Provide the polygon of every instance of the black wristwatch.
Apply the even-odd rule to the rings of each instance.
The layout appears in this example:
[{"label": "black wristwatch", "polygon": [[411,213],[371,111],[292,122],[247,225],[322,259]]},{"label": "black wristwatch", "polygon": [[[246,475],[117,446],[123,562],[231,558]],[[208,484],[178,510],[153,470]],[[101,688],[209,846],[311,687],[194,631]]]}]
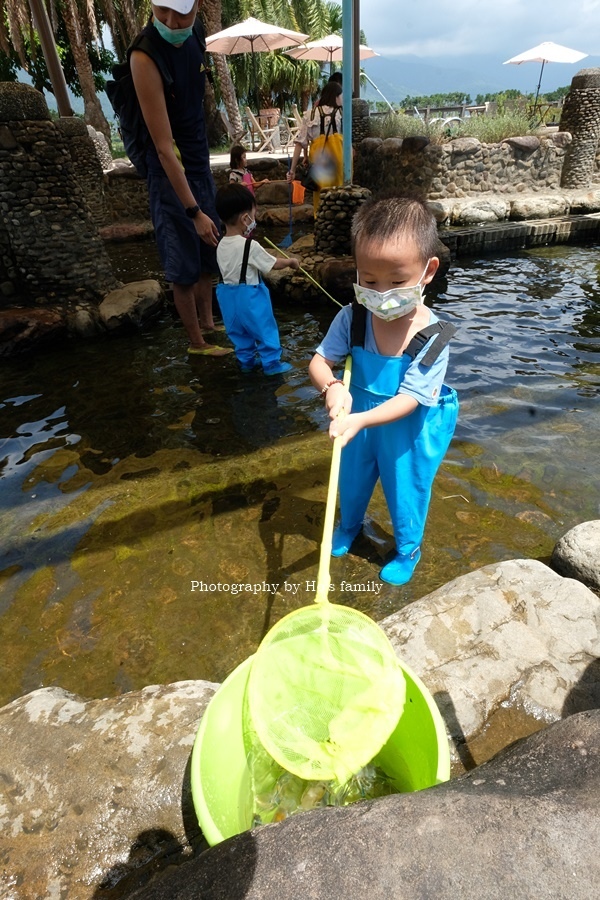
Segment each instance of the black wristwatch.
[{"label": "black wristwatch", "polygon": [[194,219],[200,211],[200,207],[197,203],[195,206],[189,207],[185,209],[185,213],[189,218]]}]

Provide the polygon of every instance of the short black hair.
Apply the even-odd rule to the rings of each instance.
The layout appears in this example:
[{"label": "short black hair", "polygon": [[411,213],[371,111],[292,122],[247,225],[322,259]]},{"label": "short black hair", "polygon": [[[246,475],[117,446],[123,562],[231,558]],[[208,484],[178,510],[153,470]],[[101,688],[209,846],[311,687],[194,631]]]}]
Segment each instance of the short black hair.
[{"label": "short black hair", "polygon": [[342,71],[336,71],[329,76],[328,82],[333,82],[338,84],[341,86],[343,82],[342,77]]},{"label": "short black hair", "polygon": [[216,210],[221,220],[227,224],[232,224],[237,220],[240,215],[253,210],[256,204],[255,197],[246,186],[240,183],[231,183],[226,186],[219,189],[216,194],[215,203]]},{"label": "short black hair", "polygon": [[242,156],[247,153],[246,149],[243,145],[239,144],[234,144],[230,150],[230,168],[234,169],[240,167],[242,160]]},{"label": "short black hair", "polygon": [[328,81],[323,88],[319,100],[319,105],[322,106],[336,107],[336,101],[338,96],[342,94],[342,88],[340,84],[334,81]]},{"label": "short black hair", "polygon": [[366,200],[353,217],[351,231],[352,249],[354,253],[358,243],[367,243],[371,242],[382,243],[388,240],[401,237],[413,239],[424,263],[439,253],[439,239],[435,217],[424,202],[419,199],[395,196],[384,198]]}]

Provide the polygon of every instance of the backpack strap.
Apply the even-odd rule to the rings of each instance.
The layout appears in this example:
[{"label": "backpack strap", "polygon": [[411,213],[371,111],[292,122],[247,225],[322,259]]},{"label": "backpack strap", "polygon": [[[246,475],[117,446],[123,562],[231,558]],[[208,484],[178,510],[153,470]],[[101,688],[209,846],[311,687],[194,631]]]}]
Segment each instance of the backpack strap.
[{"label": "backpack strap", "polygon": [[[414,335],[404,352],[414,359],[432,337],[437,335],[421,361],[422,365],[429,367],[434,363],[457,331],[457,327],[449,323],[438,322],[425,327]],[[358,346],[364,348],[366,332],[366,321],[367,309],[355,299],[352,302],[351,347]]]},{"label": "backpack strap", "polygon": [[[336,110],[329,114],[325,114],[320,106],[318,108],[320,116],[320,135],[325,135],[325,142],[327,142],[328,138],[331,133],[336,134],[337,132],[337,125],[335,120],[336,116]],[[329,122],[325,131],[325,118],[329,118]]]},{"label": "backpack strap", "polygon": [[437,335],[428,349],[420,363],[422,365],[429,367],[434,363],[457,331],[457,327],[449,323],[438,322],[428,326],[416,333],[409,343],[404,352],[414,359],[433,335]]},{"label": "backpack strap", "polygon": [[252,238],[250,237],[246,239],[243,253],[242,264],[240,274],[239,284],[246,284],[247,270],[249,259],[249,255],[251,247]]},{"label": "backpack strap", "polygon": [[350,341],[351,347],[358,346],[364,348],[366,329],[366,308],[355,299],[352,299],[352,306],[351,339]]}]

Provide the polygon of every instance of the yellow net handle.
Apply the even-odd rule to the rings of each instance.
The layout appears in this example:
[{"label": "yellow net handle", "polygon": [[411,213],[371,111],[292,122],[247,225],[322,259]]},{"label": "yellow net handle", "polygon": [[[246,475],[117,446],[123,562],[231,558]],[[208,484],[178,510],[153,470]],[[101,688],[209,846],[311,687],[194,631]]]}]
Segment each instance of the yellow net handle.
[{"label": "yellow net handle", "polygon": [[[330,563],[333,531],[342,447],[340,441],[340,437],[336,437],[333,442],[333,447],[325,513],[323,538],[321,543],[315,602],[320,603],[328,602],[328,594],[330,579]],[[343,381],[345,388],[349,388],[352,364],[352,358],[350,354],[346,359]],[[345,412],[343,408],[337,416],[343,416]]]}]

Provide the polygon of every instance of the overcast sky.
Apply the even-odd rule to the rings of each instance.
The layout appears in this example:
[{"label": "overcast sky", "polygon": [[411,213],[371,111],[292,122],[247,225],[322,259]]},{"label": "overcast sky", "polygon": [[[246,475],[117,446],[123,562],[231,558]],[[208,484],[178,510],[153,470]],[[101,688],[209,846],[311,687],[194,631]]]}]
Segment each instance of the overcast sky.
[{"label": "overcast sky", "polygon": [[552,41],[592,55],[600,55],[600,0],[474,0],[364,0],[361,4],[361,26],[371,47],[384,56],[413,54],[433,63],[436,57],[456,56],[458,64],[462,55],[484,54],[501,62],[544,41]]}]

